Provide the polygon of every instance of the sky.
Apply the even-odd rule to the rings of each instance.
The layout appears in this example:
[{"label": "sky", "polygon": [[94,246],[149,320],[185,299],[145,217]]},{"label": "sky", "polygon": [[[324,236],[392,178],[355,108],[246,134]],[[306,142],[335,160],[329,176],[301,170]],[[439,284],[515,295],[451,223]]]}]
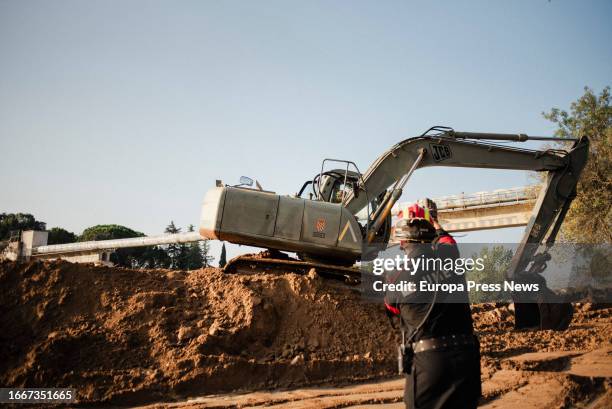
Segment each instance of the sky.
[{"label": "sky", "polygon": [[[554,106],[567,109],[587,85],[597,91],[612,83],[612,1],[383,1],[128,1],[0,1],[0,212],[27,212],[46,222],[78,233],[93,224],[121,224],[150,235],[162,233],[171,219],[179,226],[197,225],[202,197],[217,179],[234,184],[242,174],[255,178],[268,190],[291,195],[318,172],[323,158],[351,159],[364,171],[374,159],[400,140],[419,134],[433,125],[451,126],[457,130],[551,135],[555,127],[540,115]],[[439,168],[417,170],[404,190],[404,200],[515,187],[534,182],[526,172]],[[522,228],[466,234],[461,240],[517,242]],[[219,243],[212,243],[212,255],[218,257]],[[230,247],[230,256],[246,249]]]}]

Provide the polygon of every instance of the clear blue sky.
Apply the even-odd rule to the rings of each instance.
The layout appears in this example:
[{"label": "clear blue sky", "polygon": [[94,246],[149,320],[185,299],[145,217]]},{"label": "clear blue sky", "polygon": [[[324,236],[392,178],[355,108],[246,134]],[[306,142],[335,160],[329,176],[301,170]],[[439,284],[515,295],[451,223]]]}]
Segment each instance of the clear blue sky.
[{"label": "clear blue sky", "polygon": [[[171,219],[179,225],[197,224],[202,196],[218,177],[231,183],[243,174],[258,178],[265,188],[291,194],[317,172],[324,157],[348,158],[364,169],[390,145],[440,123],[459,130],[551,134],[553,127],[540,114],[554,106],[565,108],[589,85],[598,91],[612,82],[612,1],[430,1],[255,1],[0,1],[0,211],[32,213],[51,227],[61,226],[78,233],[96,223],[119,223],[149,234],[160,234]],[[447,169],[419,170],[408,185],[407,199],[518,186],[529,183],[526,173]],[[470,235],[465,239],[515,241],[520,238],[520,228]]]}]

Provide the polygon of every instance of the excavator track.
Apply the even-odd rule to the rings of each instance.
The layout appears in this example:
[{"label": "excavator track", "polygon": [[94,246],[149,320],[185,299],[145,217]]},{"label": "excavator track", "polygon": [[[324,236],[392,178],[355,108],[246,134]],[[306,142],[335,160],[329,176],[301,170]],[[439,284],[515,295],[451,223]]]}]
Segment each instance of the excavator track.
[{"label": "excavator track", "polygon": [[313,268],[317,274],[325,278],[340,280],[348,284],[359,284],[361,281],[361,270],[357,267],[348,267],[309,261],[298,260],[290,258],[282,253],[271,252],[266,255],[258,254],[247,254],[238,256],[230,260],[224,268],[224,272],[230,274],[256,274],[260,273],[275,274],[280,274],[293,273],[307,275]]}]

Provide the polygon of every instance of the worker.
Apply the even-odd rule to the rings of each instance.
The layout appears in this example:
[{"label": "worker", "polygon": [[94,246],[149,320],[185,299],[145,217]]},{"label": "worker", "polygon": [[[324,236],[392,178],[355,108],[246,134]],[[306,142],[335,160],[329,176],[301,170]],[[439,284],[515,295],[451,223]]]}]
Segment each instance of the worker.
[{"label": "worker", "polygon": [[[473,333],[473,324],[467,294],[462,294],[460,299],[454,298],[452,304],[447,294],[437,292],[433,294],[416,294],[408,295],[388,294],[385,298],[387,309],[397,314],[400,324],[402,342],[399,348],[400,370],[404,373],[406,380],[404,399],[407,408],[420,409],[476,408],[481,393],[480,374],[480,356],[478,342]],[[438,223],[434,202],[426,209],[415,204],[409,208],[409,214],[398,223],[395,233],[402,249],[410,258],[460,257],[455,241]],[[434,274],[437,282],[465,282],[464,275],[448,274],[421,268],[407,278],[417,281]],[[394,272],[387,277],[388,281],[401,280],[406,278]]]},{"label": "worker", "polygon": [[425,198],[414,204],[406,204],[398,213],[398,218],[406,220],[415,219],[424,219],[433,225],[436,231],[436,236],[433,243],[446,244],[456,244],[456,242],[452,236],[442,228],[437,219],[437,205],[432,199]]},{"label": "worker", "polygon": [[[437,205],[433,200],[426,198],[419,201],[415,206],[422,209],[423,217],[427,220],[432,224],[436,231],[436,236],[434,240],[434,244],[444,244],[455,245],[454,249],[456,250],[456,242],[452,236],[442,228],[438,221],[438,214]],[[414,210],[413,213],[420,213],[420,210]]]}]

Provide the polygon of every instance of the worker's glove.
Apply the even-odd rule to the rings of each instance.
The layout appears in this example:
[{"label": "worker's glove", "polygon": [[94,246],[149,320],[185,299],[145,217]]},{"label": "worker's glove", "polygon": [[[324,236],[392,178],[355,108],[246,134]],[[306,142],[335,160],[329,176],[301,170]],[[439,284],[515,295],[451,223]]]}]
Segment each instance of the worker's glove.
[{"label": "worker's glove", "polygon": [[437,207],[436,203],[432,200],[428,198],[424,198],[419,201],[421,205],[429,210],[429,213],[432,218],[432,219],[437,221],[438,216],[437,211]]}]

